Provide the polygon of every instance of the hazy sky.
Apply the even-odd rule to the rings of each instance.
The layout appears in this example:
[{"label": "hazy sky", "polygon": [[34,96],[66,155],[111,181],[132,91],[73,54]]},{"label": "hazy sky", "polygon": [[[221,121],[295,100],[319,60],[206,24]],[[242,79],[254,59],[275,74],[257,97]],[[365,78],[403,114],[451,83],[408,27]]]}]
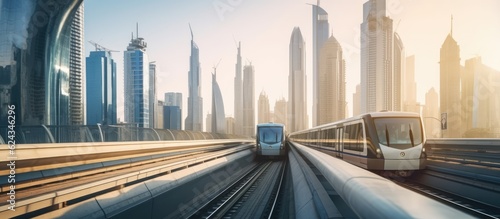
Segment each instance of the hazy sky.
[{"label": "hazy sky", "polygon": [[[217,79],[223,94],[226,116],[234,116],[234,91],[233,82],[235,73],[236,53],[236,42],[241,41],[243,64],[251,61],[255,68],[255,97],[257,102],[260,91],[265,91],[269,96],[271,109],[277,99],[284,97],[288,100],[288,78],[289,44],[292,31],[295,26],[299,26],[306,43],[306,63],[308,91],[308,114],[312,118],[312,9],[308,3],[317,4],[314,0],[220,0],[198,1],[151,0],[137,1],[109,0],[85,0],[85,41],[92,40],[107,48],[120,51],[112,54],[118,65],[118,116],[123,119],[123,52],[130,41],[132,31],[135,37],[136,22],[139,22],[139,36],[144,38],[148,45],[147,51],[150,61],[156,61],[159,70],[157,74],[157,95],[159,100],[163,100],[165,92],[183,92],[183,118],[187,115],[188,78],[190,47],[191,38],[188,23],[193,28],[194,38],[200,50],[200,59],[202,70],[202,94],[204,105],[204,118],[211,109],[211,74],[214,65],[221,61],[217,69]],[[451,29],[451,15],[453,15],[453,36],[460,46],[462,65],[466,59],[481,55],[483,63],[500,71],[500,6],[500,0],[387,0],[388,14],[393,19],[395,31],[399,33],[405,47],[407,56],[415,54],[415,79],[417,83],[417,100],[424,104],[425,94],[432,86],[439,90],[439,51],[441,46]],[[352,95],[360,81],[360,25],[362,21],[362,6],[367,0],[324,0],[319,3],[329,14],[329,22],[332,33],[342,46],[346,63],[346,98],[349,108],[349,114],[352,115]],[[86,57],[94,48],[90,43],[86,43]]]}]

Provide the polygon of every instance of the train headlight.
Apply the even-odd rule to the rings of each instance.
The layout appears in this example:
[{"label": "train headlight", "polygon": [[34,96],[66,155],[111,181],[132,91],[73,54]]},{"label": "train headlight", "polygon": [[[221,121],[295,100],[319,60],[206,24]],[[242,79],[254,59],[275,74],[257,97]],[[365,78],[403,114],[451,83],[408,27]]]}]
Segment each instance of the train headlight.
[{"label": "train headlight", "polygon": [[377,158],[381,158],[381,150],[380,149],[376,149],[376,154],[377,152],[376,156]]},{"label": "train headlight", "polygon": [[281,151],[284,147],[284,145],[282,143],[280,146]]},{"label": "train headlight", "polygon": [[426,149],[425,151],[425,147],[423,147],[422,149],[422,153],[423,151],[425,154]]},{"label": "train headlight", "polygon": [[259,144],[257,144],[257,148],[260,148],[261,145]]}]

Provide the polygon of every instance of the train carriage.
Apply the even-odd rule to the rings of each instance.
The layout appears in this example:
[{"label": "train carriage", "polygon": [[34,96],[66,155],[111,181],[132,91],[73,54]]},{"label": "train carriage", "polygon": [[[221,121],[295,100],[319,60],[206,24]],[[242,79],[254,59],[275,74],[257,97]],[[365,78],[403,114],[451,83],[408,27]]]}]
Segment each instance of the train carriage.
[{"label": "train carriage", "polygon": [[340,121],[289,134],[290,141],[318,149],[356,165],[369,170],[386,170],[395,171],[400,175],[409,175],[411,171],[425,168],[425,162],[426,158],[424,145],[425,141],[425,137],[421,119],[418,113],[400,112],[379,112],[365,114]]},{"label": "train carriage", "polygon": [[283,124],[275,123],[263,123],[257,125],[256,136],[256,147],[257,145],[256,156],[257,158],[261,158],[265,157],[274,158],[272,157],[281,158],[286,155],[285,150],[285,127]]}]

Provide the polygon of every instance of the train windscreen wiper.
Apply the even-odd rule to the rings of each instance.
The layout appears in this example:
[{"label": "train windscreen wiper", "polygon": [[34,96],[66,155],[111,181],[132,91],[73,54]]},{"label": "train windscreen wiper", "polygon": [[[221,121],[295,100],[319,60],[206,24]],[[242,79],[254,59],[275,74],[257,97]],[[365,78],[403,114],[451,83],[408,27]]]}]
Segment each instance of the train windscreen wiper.
[{"label": "train windscreen wiper", "polygon": [[413,134],[410,123],[409,125],[409,135],[412,147],[416,146],[414,144],[414,138]]},{"label": "train windscreen wiper", "polygon": [[389,134],[388,130],[387,125],[385,125],[385,129],[386,137],[387,146],[390,146],[389,138]]}]

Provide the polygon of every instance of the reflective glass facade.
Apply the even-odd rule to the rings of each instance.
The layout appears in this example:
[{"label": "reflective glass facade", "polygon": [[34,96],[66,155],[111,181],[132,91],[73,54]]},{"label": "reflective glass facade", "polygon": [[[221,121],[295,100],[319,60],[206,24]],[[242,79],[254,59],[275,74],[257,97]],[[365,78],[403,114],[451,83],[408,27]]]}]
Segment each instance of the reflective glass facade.
[{"label": "reflective glass facade", "polygon": [[182,114],[181,110],[179,106],[164,106],[163,110],[164,128],[164,129],[181,130],[181,120]]},{"label": "reflective glass facade", "polygon": [[216,80],[216,73],[215,73],[213,74],[212,75],[212,118],[211,131],[215,133],[225,133],[226,131],[225,113],[223,100],[221,91],[219,86]]},{"label": "reflective glass facade", "polygon": [[150,121],[149,93],[150,87],[149,64],[146,49],[147,45],[143,38],[133,38],[124,54],[124,88],[125,100],[124,98],[125,106],[125,122],[129,124],[133,124],[139,127],[151,128],[154,124],[154,121]]},{"label": "reflective glass facade", "polygon": [[88,97],[86,101],[87,125],[95,125],[98,123],[105,125],[112,125],[117,123],[116,80],[116,64],[108,51],[91,51],[89,57],[86,58],[86,96]]},{"label": "reflective glass facade", "polygon": [[69,124],[69,96],[70,30],[71,18],[83,0],[36,1],[1,0],[0,5],[0,110],[0,124],[7,124],[7,116],[8,106],[15,105],[16,119],[16,125],[65,125]]}]

